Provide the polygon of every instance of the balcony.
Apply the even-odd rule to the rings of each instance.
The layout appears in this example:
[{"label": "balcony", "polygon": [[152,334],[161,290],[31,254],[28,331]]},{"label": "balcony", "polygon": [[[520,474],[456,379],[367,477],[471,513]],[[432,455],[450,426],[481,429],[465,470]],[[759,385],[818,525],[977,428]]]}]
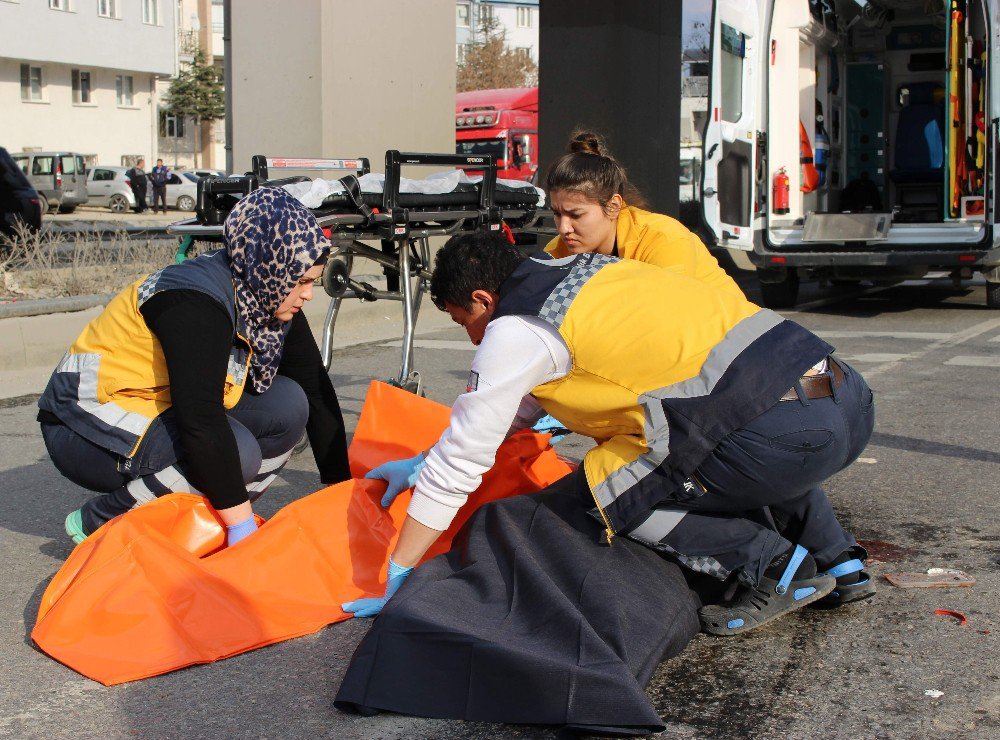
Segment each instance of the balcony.
[{"label": "balcony", "polygon": [[194,55],[199,46],[199,32],[192,30],[183,30],[179,29],[177,45],[179,55],[182,61],[190,61]]}]

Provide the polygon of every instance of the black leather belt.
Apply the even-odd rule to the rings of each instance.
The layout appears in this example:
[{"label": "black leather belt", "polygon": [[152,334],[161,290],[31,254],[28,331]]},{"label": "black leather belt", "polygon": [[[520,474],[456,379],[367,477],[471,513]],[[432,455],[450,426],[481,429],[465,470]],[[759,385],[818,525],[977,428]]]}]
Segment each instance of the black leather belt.
[{"label": "black leather belt", "polygon": [[[828,363],[831,372],[808,376],[802,376],[799,381],[806,397],[810,399],[818,399],[832,396],[835,388],[839,388],[844,379],[844,371],[833,358],[829,358]],[[778,400],[783,401],[799,400],[796,388],[792,387]]]}]

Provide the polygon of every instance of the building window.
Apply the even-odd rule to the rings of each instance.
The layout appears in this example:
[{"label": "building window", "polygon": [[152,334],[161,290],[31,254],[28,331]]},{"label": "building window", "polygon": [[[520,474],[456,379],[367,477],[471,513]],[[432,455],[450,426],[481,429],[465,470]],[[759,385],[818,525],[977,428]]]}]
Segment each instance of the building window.
[{"label": "building window", "polygon": [[478,6],[478,21],[481,26],[492,21],[494,17],[494,6],[483,3]]},{"label": "building window", "polygon": [[52,9],[62,11],[70,12],[70,0],[49,0],[49,8]]},{"label": "building window", "polygon": [[517,47],[515,50],[516,53],[521,59],[528,60],[531,58],[531,47]]},{"label": "building window", "polygon": [[78,69],[72,69],[72,94],[73,102],[79,104],[81,103],[86,104],[91,102],[91,72]]},{"label": "building window", "polygon": [[129,75],[118,75],[116,78],[116,101],[118,106],[122,106],[129,107],[133,106],[133,77]]},{"label": "building window", "polygon": [[159,13],[158,0],[142,0],[142,21],[144,24],[155,25],[159,25]]},{"label": "building window", "polygon": [[185,134],[183,116],[179,116],[165,112],[161,112],[160,116],[159,135],[164,138],[184,138]]},{"label": "building window", "polygon": [[747,35],[724,23],[721,26],[721,78],[723,82],[721,92],[721,116],[723,121],[734,122],[738,120],[742,114],[743,102],[742,88],[743,84],[743,74]]},{"label": "building window", "polygon": [[225,21],[224,14],[224,5],[223,0],[212,0],[212,5],[211,22],[213,34],[223,34]]},{"label": "building window", "polygon": [[459,27],[470,27],[470,5],[466,3],[459,3],[456,7],[456,25]]},{"label": "building window", "polygon": [[98,14],[100,17],[113,18],[117,18],[117,0],[98,0]]},{"label": "building window", "polygon": [[520,28],[531,28],[532,24],[532,19],[531,8],[523,7],[518,7],[516,10],[517,26]]},{"label": "building window", "polygon": [[42,71],[41,67],[32,66],[27,64],[20,65],[21,97],[22,101],[42,101],[44,92],[43,85]]}]

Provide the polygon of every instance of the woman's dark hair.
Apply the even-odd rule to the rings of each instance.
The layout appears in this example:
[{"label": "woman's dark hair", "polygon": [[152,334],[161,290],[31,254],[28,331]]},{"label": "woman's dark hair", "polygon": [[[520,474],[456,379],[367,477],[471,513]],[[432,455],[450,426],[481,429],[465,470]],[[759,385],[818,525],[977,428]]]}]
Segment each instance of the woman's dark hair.
[{"label": "woman's dark hair", "polygon": [[547,176],[547,191],[560,190],[576,191],[597,202],[607,213],[609,201],[617,193],[630,205],[645,207],[645,200],[638,191],[628,180],[626,170],[610,154],[601,136],[591,131],[577,130],[571,135],[566,153],[550,167]]},{"label": "woman's dark hair", "polygon": [[452,237],[437,253],[430,288],[432,300],[439,309],[445,310],[445,303],[459,306],[466,310],[471,308],[471,293],[476,290],[486,290],[497,294],[501,285],[527,257],[522,250],[508,241],[500,232],[477,231]]}]

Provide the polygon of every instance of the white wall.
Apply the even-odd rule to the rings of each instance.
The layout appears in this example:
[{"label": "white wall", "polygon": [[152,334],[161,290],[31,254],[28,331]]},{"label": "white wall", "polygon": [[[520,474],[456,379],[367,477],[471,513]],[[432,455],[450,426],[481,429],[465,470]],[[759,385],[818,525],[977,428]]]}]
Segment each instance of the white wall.
[{"label": "white wall", "polygon": [[[292,5],[261,0],[241,0],[233,6],[232,46],[234,139],[234,171],[241,172],[249,168],[251,155],[318,157],[370,157],[375,171],[382,170],[386,149],[454,153],[455,62],[454,57],[454,0],[369,0],[363,3],[327,0]],[[268,39],[263,51],[261,39]]]},{"label": "white wall", "polygon": [[118,0],[118,18],[98,17],[96,0],[69,0],[71,12],[50,9],[47,0],[22,0],[18,2],[0,2],[0,57],[114,69],[122,69],[164,75],[174,75],[176,67],[174,0],[159,0],[159,21],[157,25],[142,23],[140,0]]},{"label": "white wall", "polygon": [[96,155],[99,164],[120,165],[122,155],[143,154],[149,162],[155,147],[150,74],[132,72],[134,84],[133,106],[120,108],[116,103],[115,76],[120,73],[113,70],[88,68],[92,75],[91,105],[72,103],[71,69],[70,65],[31,62],[43,69],[44,98],[43,102],[23,102],[20,97],[20,60],[0,59],[0,145],[12,152],[30,147],[44,150],[67,149],[86,155]]}]

